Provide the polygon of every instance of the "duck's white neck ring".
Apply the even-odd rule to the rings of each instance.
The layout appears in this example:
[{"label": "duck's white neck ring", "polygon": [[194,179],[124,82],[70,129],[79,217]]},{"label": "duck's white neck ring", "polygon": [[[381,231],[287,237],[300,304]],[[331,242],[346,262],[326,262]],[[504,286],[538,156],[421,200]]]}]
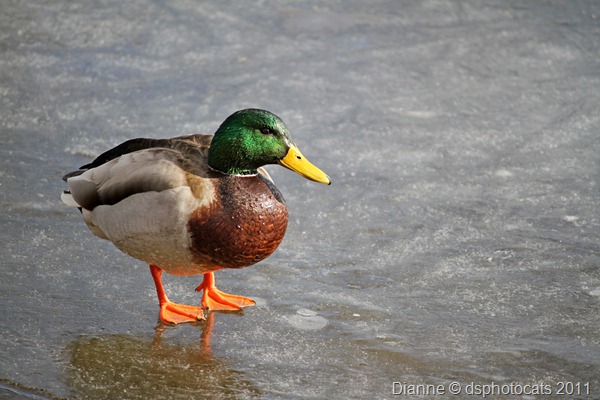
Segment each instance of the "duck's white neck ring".
[{"label": "duck's white neck ring", "polygon": [[248,174],[232,174],[221,171],[207,164],[208,168],[213,171],[224,175],[240,177],[255,177],[258,175],[258,171]]}]

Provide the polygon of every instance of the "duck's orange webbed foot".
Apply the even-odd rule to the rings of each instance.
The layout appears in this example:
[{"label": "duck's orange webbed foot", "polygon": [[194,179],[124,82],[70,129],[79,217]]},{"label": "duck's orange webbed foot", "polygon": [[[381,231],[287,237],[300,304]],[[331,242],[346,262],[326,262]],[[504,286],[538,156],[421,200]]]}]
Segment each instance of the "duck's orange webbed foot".
[{"label": "duck's orange webbed foot", "polygon": [[203,310],[201,307],[178,304],[167,300],[167,302],[160,305],[159,317],[164,323],[175,324],[193,322],[197,322],[205,319]]},{"label": "duck's orange webbed foot", "polygon": [[203,291],[201,305],[208,310],[227,311],[237,311],[244,307],[255,305],[255,301],[246,297],[225,293],[216,288],[213,272],[204,274],[203,282],[196,288],[196,291]]},{"label": "duck's orange webbed foot", "polygon": [[150,265],[151,272],[155,283],[160,307],[159,316],[160,320],[166,323],[173,324],[196,322],[204,319],[204,313],[202,308],[197,306],[184,305],[171,302],[167,297],[162,284],[162,270],[158,267],[154,265]]}]

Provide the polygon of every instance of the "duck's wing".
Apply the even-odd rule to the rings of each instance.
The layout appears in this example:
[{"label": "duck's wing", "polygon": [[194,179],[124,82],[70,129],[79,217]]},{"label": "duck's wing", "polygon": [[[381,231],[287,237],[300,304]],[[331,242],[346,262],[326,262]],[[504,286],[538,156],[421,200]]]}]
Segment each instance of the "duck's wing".
[{"label": "duck's wing", "polygon": [[134,194],[146,192],[157,192],[182,186],[189,186],[196,198],[208,195],[211,189],[205,179],[216,175],[208,167],[206,161],[212,135],[192,135],[170,139],[132,139],[102,154],[90,163],[83,166],[77,171],[72,172],[64,176],[70,190],[63,195],[63,201],[68,204],[91,210],[100,205],[113,205]]},{"label": "duck's wing", "polygon": [[137,151],[153,148],[165,148],[178,150],[186,153],[192,150],[204,149],[207,151],[212,140],[213,135],[200,135],[198,134],[165,139],[137,138],[128,140],[101,154],[90,163],[82,166],[77,170],[65,174],[62,179],[66,182],[71,177],[80,175],[90,169],[98,167],[110,161],[123,155]]}]

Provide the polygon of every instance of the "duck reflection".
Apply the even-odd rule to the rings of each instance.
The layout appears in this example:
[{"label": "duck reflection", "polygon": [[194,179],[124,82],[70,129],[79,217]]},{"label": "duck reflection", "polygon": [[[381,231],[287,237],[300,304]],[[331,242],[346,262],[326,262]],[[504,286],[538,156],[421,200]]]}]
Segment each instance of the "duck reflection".
[{"label": "duck reflection", "polygon": [[74,397],[80,399],[158,399],[162,398],[175,399],[259,397],[260,393],[241,373],[227,367],[226,363],[212,355],[210,345],[211,332],[215,317],[214,313],[209,313],[205,324],[198,325],[202,330],[199,340],[194,343],[172,343],[170,339],[163,337],[168,327],[162,324],[157,325],[154,336],[146,338],[132,335],[118,334],[80,338],[70,345],[71,359],[69,381]]}]

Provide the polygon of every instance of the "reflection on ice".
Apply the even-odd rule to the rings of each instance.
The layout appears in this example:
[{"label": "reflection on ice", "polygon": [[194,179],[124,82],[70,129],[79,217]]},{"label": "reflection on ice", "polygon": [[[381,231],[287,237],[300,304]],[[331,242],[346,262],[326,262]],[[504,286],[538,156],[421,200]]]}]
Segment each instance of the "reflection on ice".
[{"label": "reflection on ice", "polygon": [[214,313],[208,313],[206,324],[199,324],[199,340],[195,343],[172,343],[172,340],[163,340],[164,330],[170,328],[160,324],[153,337],[148,337],[123,334],[112,334],[85,336],[74,341],[68,346],[71,356],[69,382],[74,397],[81,399],[157,399],[161,398],[170,399],[241,397],[247,398],[258,397],[260,392],[243,374],[228,367],[226,361],[218,359],[212,355],[210,344],[212,324],[215,317]]}]

